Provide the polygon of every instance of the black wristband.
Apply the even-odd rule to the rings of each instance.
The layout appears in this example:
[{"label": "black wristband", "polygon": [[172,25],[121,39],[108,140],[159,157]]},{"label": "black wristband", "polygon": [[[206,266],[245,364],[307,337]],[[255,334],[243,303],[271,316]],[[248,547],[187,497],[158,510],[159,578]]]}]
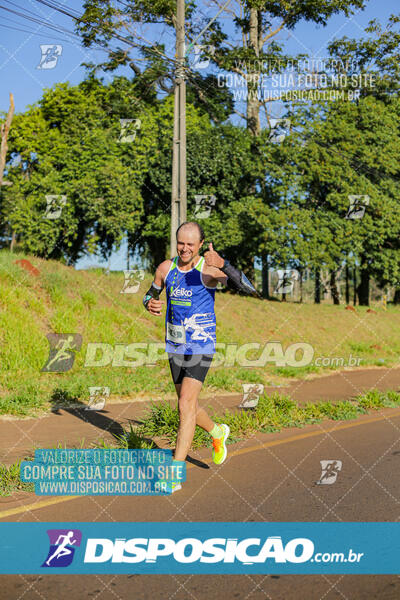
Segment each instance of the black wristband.
[{"label": "black wristband", "polygon": [[162,286],[159,286],[153,282],[152,281],[152,285],[143,298],[143,304],[147,311],[148,310],[147,306],[150,300],[153,298],[158,300],[159,298],[160,293],[162,290]]},{"label": "black wristband", "polygon": [[224,270],[225,268],[230,266],[231,264],[227,259],[223,257],[221,258],[224,258],[224,264],[221,268],[220,270],[224,272]]}]

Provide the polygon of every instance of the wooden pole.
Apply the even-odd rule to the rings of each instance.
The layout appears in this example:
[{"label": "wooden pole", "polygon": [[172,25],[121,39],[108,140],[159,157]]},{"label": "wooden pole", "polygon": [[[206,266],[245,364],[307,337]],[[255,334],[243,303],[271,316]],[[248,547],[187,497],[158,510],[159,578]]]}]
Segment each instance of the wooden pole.
[{"label": "wooden pole", "polygon": [[176,256],[176,231],[180,224],[186,221],[187,205],[186,162],[186,84],[184,74],[185,52],[185,32],[184,28],[185,12],[185,0],[177,0],[176,48],[176,72],[175,79],[176,83],[174,99],[174,121],[173,144],[172,185],[171,210],[170,251],[170,257]]},{"label": "wooden pole", "polygon": [[[7,142],[8,138],[8,134],[10,129],[15,108],[13,95],[10,91],[10,107],[7,115],[6,120],[1,126],[0,131],[1,140],[0,153],[0,186],[7,185],[12,185],[11,182],[3,181],[3,177],[5,168],[8,146]],[[13,251],[16,241],[15,231],[12,231],[12,237],[10,247],[11,252]]]},{"label": "wooden pole", "polygon": [[14,102],[13,94],[10,92],[10,107],[7,115],[6,120],[1,126],[0,131],[1,138],[0,157],[0,185],[8,185],[8,182],[3,182],[3,176],[6,162],[6,158],[8,146],[7,144],[8,134],[10,129],[15,107]]}]

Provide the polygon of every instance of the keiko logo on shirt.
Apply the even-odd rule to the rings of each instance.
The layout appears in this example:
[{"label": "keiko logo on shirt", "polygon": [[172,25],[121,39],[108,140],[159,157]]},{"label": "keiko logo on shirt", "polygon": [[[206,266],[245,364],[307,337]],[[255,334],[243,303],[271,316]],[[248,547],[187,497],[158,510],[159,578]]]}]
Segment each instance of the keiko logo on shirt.
[{"label": "keiko logo on shirt", "polygon": [[183,297],[187,298],[192,296],[192,290],[187,290],[184,288],[175,288],[171,287],[171,297]]}]

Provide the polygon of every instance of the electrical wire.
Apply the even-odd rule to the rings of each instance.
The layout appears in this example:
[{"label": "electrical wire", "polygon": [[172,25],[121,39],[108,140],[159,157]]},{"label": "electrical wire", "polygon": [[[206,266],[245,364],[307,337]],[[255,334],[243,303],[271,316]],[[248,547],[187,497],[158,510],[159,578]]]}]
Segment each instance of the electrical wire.
[{"label": "electrical wire", "polygon": [[[313,140],[319,146],[326,148],[340,156],[353,162],[360,165],[358,168],[371,175],[388,176],[386,175],[381,175],[379,171],[367,167],[357,159],[338,150],[332,146],[323,142],[319,139],[315,139],[314,135],[305,135],[303,131],[292,127],[291,129],[302,135],[303,139]],[[80,36],[61,26],[53,25],[36,17],[32,17],[5,7],[0,6],[0,9],[6,10],[31,21],[53,29],[58,32],[62,32],[72,36],[80,41]],[[37,2],[69,17],[78,22],[81,20],[81,15],[75,11],[66,10],[64,6],[54,0],[34,0]],[[192,69],[186,65],[184,66],[186,77],[191,84],[203,93],[208,93],[209,84],[199,79]],[[161,57],[166,61],[173,64],[175,67],[180,63],[175,59],[170,57],[160,50],[149,47],[145,50],[154,56]],[[142,50],[142,46],[125,37],[118,34],[112,34],[112,38],[117,39],[134,48]],[[114,49],[108,49],[99,45],[97,49],[105,51],[118,52]],[[5,1],[21,10],[21,7],[10,0]],[[120,3],[129,7],[125,2]],[[2,28],[7,26],[1,24]],[[26,11],[32,14],[34,14],[30,11]],[[144,41],[148,41],[143,38]]]}]

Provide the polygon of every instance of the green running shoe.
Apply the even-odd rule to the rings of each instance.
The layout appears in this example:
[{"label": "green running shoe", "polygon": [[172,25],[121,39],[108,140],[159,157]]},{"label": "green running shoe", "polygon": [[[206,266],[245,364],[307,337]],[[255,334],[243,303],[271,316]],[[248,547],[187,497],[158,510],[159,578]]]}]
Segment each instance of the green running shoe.
[{"label": "green running shoe", "polygon": [[212,457],[215,464],[222,464],[225,460],[227,455],[227,451],[225,443],[229,435],[230,431],[229,426],[225,424],[221,424],[220,427],[223,431],[222,437],[214,438],[213,437],[212,446],[213,444]]},{"label": "green running shoe", "polygon": [[159,479],[160,483],[165,483],[165,486],[163,486],[163,493],[167,494],[171,494],[182,489],[182,485],[179,481],[165,480],[160,480]]},{"label": "green running shoe", "polygon": [[171,481],[168,486],[167,489],[167,490],[171,492],[171,494],[182,489],[182,486],[180,482],[178,481]]}]

